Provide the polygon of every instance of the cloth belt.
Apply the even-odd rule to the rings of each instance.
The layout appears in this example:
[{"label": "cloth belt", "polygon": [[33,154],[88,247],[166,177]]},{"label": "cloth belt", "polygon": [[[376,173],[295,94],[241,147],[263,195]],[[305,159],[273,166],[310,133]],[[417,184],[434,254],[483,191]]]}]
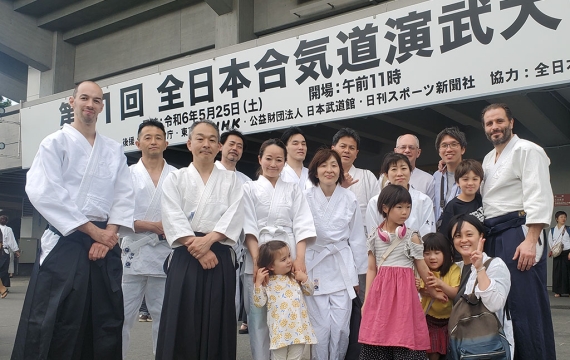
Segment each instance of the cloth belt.
[{"label": "cloth belt", "polygon": [[[239,265],[236,260],[236,254],[234,250],[231,246],[225,245],[218,242],[212,245],[213,246],[217,244],[221,246],[228,246],[230,249],[232,261],[235,269],[237,270],[239,267]],[[174,251],[175,250],[172,250],[168,257],[165,260],[163,267],[165,274],[168,274],[168,272]],[[206,233],[196,232],[194,232],[194,236],[197,237],[203,237],[207,235]]]},{"label": "cloth belt", "polygon": [[[94,225],[101,229],[105,229],[107,225],[107,221],[91,221]],[[48,229],[51,231],[55,234],[61,237],[64,237],[61,232],[56,229],[53,225],[49,224],[48,225]],[[68,237],[73,235],[73,233],[69,235],[68,236]]]},{"label": "cloth belt", "polygon": [[327,245],[327,246],[320,245],[314,244],[310,248],[319,254],[307,265],[307,272],[309,272],[318,264],[328,256],[333,256],[337,260],[344,283],[347,290],[351,299],[353,299],[357,296],[350,281],[346,265],[340,251],[348,247],[349,247],[348,241],[342,241],[342,242]]},{"label": "cloth belt", "polygon": [[292,234],[292,231],[288,231],[284,228],[280,226],[266,226],[260,229],[259,234],[258,240],[260,245],[267,242],[271,240],[280,240],[289,243],[289,234]]},{"label": "cloth belt", "polygon": [[[526,211],[515,211],[504,215],[485,220],[485,224],[488,228],[487,236],[491,236],[496,235],[505,231],[512,228],[516,228],[526,224]],[[542,242],[539,236],[538,240],[538,244],[542,246]]]},{"label": "cloth belt", "polygon": [[[123,247],[126,254],[130,252],[134,253],[141,247],[148,244],[152,246],[156,246],[161,240],[159,236],[155,237],[153,232],[152,234],[135,234],[123,237]],[[136,237],[140,237],[135,240]],[[156,242],[155,239],[159,239]]]}]

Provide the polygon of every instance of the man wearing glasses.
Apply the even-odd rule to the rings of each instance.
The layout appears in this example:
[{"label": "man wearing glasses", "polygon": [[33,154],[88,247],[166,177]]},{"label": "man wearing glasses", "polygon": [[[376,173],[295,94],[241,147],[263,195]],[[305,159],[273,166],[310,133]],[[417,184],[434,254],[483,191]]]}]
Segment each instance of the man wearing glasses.
[{"label": "man wearing glasses", "polygon": [[435,205],[435,197],[434,178],[428,173],[416,167],[416,160],[420,157],[421,152],[419,140],[415,135],[409,134],[405,134],[397,138],[396,145],[393,152],[405,155],[409,160],[412,167],[411,171],[411,175],[409,183],[413,188],[427,195]]},{"label": "man wearing glasses", "polygon": [[434,180],[435,196],[434,204],[435,210],[435,220],[439,219],[447,203],[462,192],[456,183],[454,177],[455,169],[462,160],[462,156],[465,152],[467,143],[465,134],[456,127],[450,127],[444,129],[437,135],[435,145],[444,165],[443,170],[435,172],[433,176]]}]

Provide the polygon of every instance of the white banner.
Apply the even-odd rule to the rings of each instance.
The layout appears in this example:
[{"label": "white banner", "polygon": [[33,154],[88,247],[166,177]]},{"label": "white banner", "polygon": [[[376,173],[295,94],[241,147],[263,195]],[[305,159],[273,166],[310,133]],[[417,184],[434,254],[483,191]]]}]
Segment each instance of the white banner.
[{"label": "white banner", "polygon": [[[288,39],[105,87],[105,108],[99,117],[98,131],[124,144],[126,151],[133,151],[138,126],[144,119],[157,118],[165,124],[168,141],[173,145],[186,142],[189,127],[195,119],[205,118],[217,122],[221,131],[236,128],[247,134],[285,127],[337,120],[535,88],[570,83],[570,0],[436,0],[422,3]],[[73,119],[73,113],[65,98],[22,109],[23,168],[29,167],[42,138]]]}]

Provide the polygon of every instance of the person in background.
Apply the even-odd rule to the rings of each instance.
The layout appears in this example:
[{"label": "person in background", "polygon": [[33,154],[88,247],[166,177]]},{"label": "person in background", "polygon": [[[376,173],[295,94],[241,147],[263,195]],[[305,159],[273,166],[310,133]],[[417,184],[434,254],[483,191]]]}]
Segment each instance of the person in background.
[{"label": "person in background", "polygon": [[457,167],[462,160],[462,157],[465,152],[467,144],[465,134],[456,127],[450,127],[443,130],[437,135],[435,143],[436,150],[440,156],[443,164],[442,171],[436,171],[433,175],[434,180],[435,200],[434,206],[435,210],[435,220],[439,220],[444,209],[448,202],[455,198],[461,191],[455,180],[455,172]]},{"label": "person in background", "polygon": [[563,247],[561,254],[553,258],[552,285],[552,290],[556,297],[570,294],[570,235],[569,233],[570,227],[565,225],[567,218],[566,212],[562,211],[557,211],[555,215],[556,225],[549,230],[548,235],[548,241],[550,248],[561,242]]}]

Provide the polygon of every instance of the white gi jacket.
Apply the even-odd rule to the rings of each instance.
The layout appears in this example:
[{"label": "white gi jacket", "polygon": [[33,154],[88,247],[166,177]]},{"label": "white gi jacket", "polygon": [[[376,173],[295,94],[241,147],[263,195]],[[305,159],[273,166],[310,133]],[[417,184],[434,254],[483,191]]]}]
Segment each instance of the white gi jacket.
[{"label": "white gi jacket", "polygon": [[[259,176],[258,180],[244,183],[244,205],[245,210],[244,233],[254,235],[260,245],[270,240],[281,240],[289,244],[292,259],[296,259],[296,244],[300,241],[306,239],[308,247],[316,236],[316,232],[311,211],[300,187],[295,183],[288,183],[278,178],[275,188],[264,176]],[[251,255],[247,252],[245,266],[245,274],[253,274],[253,263]]]},{"label": "white gi jacket", "polygon": [[[134,194],[131,178],[121,144],[97,132],[93,147],[80,132],[66,123],[62,129],[46,137],[41,143],[27,176],[26,191],[31,202],[44,218],[64,236],[71,234],[78,227],[90,221],[102,221],[129,228],[133,228]],[[40,265],[59,240],[59,236],[47,229],[41,239]]]},{"label": "white gi jacket", "polygon": [[355,195],[350,191],[338,185],[331,197],[327,199],[319,186],[306,190],[305,194],[313,216],[317,235],[316,242],[307,249],[305,258],[309,275],[315,286],[315,295],[329,294],[344,289],[348,291],[351,298],[356,296],[353,287],[358,285],[358,274],[365,274],[367,269],[367,255],[366,238],[361,218],[359,205]]},{"label": "white gi jacket", "polygon": [[[408,189],[412,199],[412,206],[410,215],[405,222],[407,228],[410,230],[419,231],[420,237],[429,233],[436,231],[434,218],[433,205],[428,196],[411,187]],[[381,224],[384,219],[382,215],[378,211],[377,205],[379,194],[369,201],[367,209],[367,226],[370,231],[374,231]]]},{"label": "white gi jacket", "polygon": [[[123,251],[122,257],[124,274],[166,277],[163,268],[163,264],[165,260],[170,253],[171,249],[167,241],[159,239],[158,235],[152,232],[135,233],[129,230],[120,232],[123,236],[121,247]],[[132,165],[129,169],[131,174],[135,193],[135,202],[134,221],[139,220],[155,222],[161,221],[161,209],[162,187],[164,181],[170,172],[177,169],[170,165],[165,161],[159,181],[156,187],[142,161],[140,159],[137,164]]]}]

